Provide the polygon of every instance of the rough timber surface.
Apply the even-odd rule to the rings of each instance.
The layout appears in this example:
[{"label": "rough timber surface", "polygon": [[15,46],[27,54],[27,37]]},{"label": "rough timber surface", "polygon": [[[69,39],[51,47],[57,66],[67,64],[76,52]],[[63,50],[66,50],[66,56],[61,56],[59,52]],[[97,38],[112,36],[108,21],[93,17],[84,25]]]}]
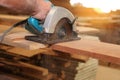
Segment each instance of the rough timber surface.
[{"label": "rough timber surface", "polygon": [[75,41],[60,43],[56,44],[51,47],[54,51],[55,50],[67,53],[74,54],[83,55],[95,58],[106,61],[113,63],[120,64],[120,46],[118,45],[110,44],[96,41],[88,40],[77,40],[79,41]]}]

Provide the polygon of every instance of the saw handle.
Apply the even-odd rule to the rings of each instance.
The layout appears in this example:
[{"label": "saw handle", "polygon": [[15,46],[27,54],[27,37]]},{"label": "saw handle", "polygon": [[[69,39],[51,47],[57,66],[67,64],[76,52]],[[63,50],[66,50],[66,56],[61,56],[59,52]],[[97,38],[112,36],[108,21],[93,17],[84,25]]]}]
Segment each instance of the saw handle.
[{"label": "saw handle", "polygon": [[32,33],[36,34],[41,33],[44,31],[43,25],[42,21],[39,20],[33,17],[29,17],[27,21],[27,24],[25,25],[25,29]]}]

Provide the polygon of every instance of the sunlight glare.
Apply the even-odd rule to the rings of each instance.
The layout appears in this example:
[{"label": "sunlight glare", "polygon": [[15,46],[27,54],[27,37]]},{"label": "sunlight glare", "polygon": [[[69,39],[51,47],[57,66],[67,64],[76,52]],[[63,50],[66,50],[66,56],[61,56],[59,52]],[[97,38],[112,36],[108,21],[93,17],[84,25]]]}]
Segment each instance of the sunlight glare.
[{"label": "sunlight glare", "polygon": [[78,3],[79,3],[83,6],[89,8],[94,8],[94,10],[98,12],[102,12],[109,13],[111,11],[115,11],[119,9],[120,9],[120,3],[119,5],[120,1],[108,0],[70,0],[71,5],[73,6]]}]

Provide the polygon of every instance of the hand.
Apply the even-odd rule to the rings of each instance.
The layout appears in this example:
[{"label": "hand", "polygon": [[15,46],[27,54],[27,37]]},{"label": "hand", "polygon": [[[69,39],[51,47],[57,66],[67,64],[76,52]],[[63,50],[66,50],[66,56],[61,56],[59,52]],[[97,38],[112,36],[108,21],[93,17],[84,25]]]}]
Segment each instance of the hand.
[{"label": "hand", "polygon": [[36,7],[35,5],[34,11],[32,15],[33,17],[41,20],[44,20],[46,17],[51,8],[52,4],[50,1],[40,0],[36,0],[36,5],[35,3]]}]

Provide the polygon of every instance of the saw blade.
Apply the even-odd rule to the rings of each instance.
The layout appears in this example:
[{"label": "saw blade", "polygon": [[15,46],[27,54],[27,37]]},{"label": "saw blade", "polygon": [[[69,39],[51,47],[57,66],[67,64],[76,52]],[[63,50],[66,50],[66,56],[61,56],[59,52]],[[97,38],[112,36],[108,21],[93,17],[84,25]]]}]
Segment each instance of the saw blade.
[{"label": "saw blade", "polygon": [[69,19],[65,18],[62,18],[58,23],[56,26],[55,30],[52,36],[53,39],[66,39],[72,36],[72,31],[73,33],[72,29],[72,25]]}]

